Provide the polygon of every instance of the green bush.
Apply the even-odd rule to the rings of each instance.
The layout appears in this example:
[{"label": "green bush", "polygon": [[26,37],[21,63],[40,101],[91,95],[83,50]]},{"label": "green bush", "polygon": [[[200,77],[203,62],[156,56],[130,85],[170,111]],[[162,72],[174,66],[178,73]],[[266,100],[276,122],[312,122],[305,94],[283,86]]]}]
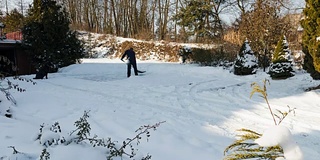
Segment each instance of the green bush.
[{"label": "green bush", "polygon": [[191,53],[190,58],[192,62],[197,63],[203,66],[221,66],[230,67],[234,58],[234,56],[232,53],[228,53],[223,50],[223,48],[209,49],[197,48],[193,48],[192,51],[192,55]]}]

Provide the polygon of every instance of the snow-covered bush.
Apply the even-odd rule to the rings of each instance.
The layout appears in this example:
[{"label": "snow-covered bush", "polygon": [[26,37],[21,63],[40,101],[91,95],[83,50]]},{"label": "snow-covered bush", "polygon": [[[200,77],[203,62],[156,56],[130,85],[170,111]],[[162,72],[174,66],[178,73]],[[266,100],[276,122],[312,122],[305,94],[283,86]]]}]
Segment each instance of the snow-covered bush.
[{"label": "snow-covered bush", "polygon": [[276,146],[265,147],[259,146],[256,142],[255,144],[255,140],[259,139],[262,135],[262,134],[256,132],[248,129],[239,129],[238,132],[242,134],[237,134],[238,138],[236,141],[235,141],[225,149],[224,154],[227,156],[223,159],[225,160],[229,160],[250,159],[254,158],[261,159],[266,159],[273,160],[277,157],[279,156],[283,156],[283,152],[280,146],[276,145]]},{"label": "snow-covered bush", "polygon": [[[251,97],[255,93],[260,93],[266,102],[268,106],[269,110],[274,122],[275,126],[267,129],[263,134],[247,129],[240,129],[239,131],[243,133],[243,134],[238,135],[240,138],[227,147],[224,152],[226,156],[223,160],[229,160],[250,159],[254,158],[256,159],[279,160],[303,160],[303,154],[300,149],[298,145],[294,142],[290,130],[286,127],[280,126],[281,122],[285,119],[288,114],[295,111],[295,107],[294,109],[289,108],[288,112],[284,112],[277,110],[279,114],[274,114],[269,103],[267,96],[266,84],[268,81],[264,79],[264,86],[262,87],[255,83],[252,84],[253,89],[251,93]],[[278,121],[275,119],[278,118]]]},{"label": "snow-covered bush", "polygon": [[293,65],[293,59],[291,55],[291,52],[289,48],[288,43],[285,36],[283,36],[283,39],[279,40],[279,41],[276,48],[272,58],[272,63],[270,66],[268,74],[274,79],[286,79],[286,78],[294,76]]},{"label": "snow-covered bush", "polygon": [[[13,62],[11,60],[4,56],[0,55],[0,69],[1,67],[0,74],[0,91],[2,95],[0,97],[0,115],[3,115],[9,118],[13,117],[12,116],[10,109],[11,105],[16,105],[17,103],[13,96],[12,96],[10,92],[11,90],[15,90],[19,92],[23,92],[26,90],[22,88],[16,83],[13,83],[13,81],[17,80],[19,81],[30,82],[34,84],[36,83],[32,81],[32,80],[16,76],[14,76],[15,70],[16,72],[17,68]],[[11,103],[6,103],[3,101],[7,100]],[[13,76],[14,77],[11,77],[9,76]]]},{"label": "snow-covered bush", "polygon": [[192,49],[190,47],[184,46],[180,48],[179,49],[178,53],[179,57],[179,61],[180,63],[184,63],[188,60],[190,60],[190,57],[192,53]]},{"label": "snow-covered bush", "polygon": [[243,44],[235,61],[234,66],[234,74],[239,75],[246,75],[255,74],[258,68],[258,60],[253,51],[252,51],[248,41],[247,39]]},{"label": "snow-covered bush", "polygon": [[[101,159],[101,154],[105,154],[102,159],[113,160],[111,159],[117,158],[134,159],[141,158],[141,160],[147,160],[151,159],[151,155],[148,154],[142,157],[140,157],[141,154],[138,155],[138,149],[136,149],[144,135],[147,140],[147,142],[149,138],[151,129],[155,131],[165,121],[161,122],[151,125],[144,125],[137,129],[134,137],[121,141],[115,141],[110,138],[99,138],[97,135],[91,136],[91,129],[90,125],[88,121],[89,115],[89,111],[85,111],[82,117],[74,123],[76,129],[68,133],[63,132],[58,122],[56,122],[52,125],[46,125],[44,124],[40,125],[39,133],[37,135],[35,139],[43,148],[41,152],[38,156],[38,160],[49,160],[50,158],[57,159],[56,155],[50,153],[50,151],[58,150],[62,148],[69,147],[73,149],[77,149],[77,146],[80,146],[79,150],[84,151],[102,153],[97,156]],[[23,157],[20,159],[37,159],[35,155],[24,153],[18,151],[13,147],[14,151],[11,156],[6,156],[0,157],[0,159],[9,160],[15,157],[18,155]],[[93,156],[89,158],[95,159]],[[70,155],[73,157],[77,155]]]},{"label": "snow-covered bush", "polygon": [[265,147],[269,147],[278,146],[282,147],[283,157],[276,157],[276,160],[286,159],[287,160],[303,160],[303,156],[302,152],[300,148],[295,142],[292,137],[290,130],[286,127],[279,125],[277,125],[267,129],[263,134],[263,135],[254,141],[256,143],[260,146]]},{"label": "snow-covered bush", "polygon": [[64,138],[61,134],[61,128],[58,122],[56,122],[51,126],[45,126],[44,124],[40,125],[39,133],[36,138],[36,141],[39,141],[39,145],[40,144],[46,148],[50,146],[57,145],[65,143],[65,139]]}]

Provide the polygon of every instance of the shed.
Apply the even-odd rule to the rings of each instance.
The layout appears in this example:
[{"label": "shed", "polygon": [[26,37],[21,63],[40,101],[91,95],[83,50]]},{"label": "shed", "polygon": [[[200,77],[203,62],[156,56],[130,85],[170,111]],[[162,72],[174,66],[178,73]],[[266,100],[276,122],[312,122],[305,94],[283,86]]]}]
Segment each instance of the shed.
[{"label": "shed", "polygon": [[[35,71],[34,67],[32,67],[31,61],[27,54],[23,49],[21,44],[21,40],[3,39],[1,40],[0,38],[0,55],[7,57],[11,62],[13,62],[17,69],[14,73],[14,71],[12,71],[8,74],[13,75],[27,75],[35,73]],[[12,69],[4,68],[0,68],[4,70],[6,69],[10,70]]]}]

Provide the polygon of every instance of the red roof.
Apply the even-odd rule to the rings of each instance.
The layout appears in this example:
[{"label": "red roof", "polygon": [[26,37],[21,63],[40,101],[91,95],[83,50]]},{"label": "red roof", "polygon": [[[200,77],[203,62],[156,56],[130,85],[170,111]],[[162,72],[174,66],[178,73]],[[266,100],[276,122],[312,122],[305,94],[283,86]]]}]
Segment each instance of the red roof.
[{"label": "red roof", "polygon": [[22,35],[21,31],[17,31],[15,32],[11,32],[6,34],[6,38],[9,40],[22,40]]}]

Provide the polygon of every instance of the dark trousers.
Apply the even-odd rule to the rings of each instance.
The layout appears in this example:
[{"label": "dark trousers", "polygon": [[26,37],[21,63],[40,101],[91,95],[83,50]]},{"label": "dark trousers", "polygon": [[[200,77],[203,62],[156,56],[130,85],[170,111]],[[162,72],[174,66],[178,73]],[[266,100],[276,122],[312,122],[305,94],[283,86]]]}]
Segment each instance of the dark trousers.
[{"label": "dark trousers", "polygon": [[127,77],[130,77],[131,75],[131,64],[133,67],[135,75],[138,75],[137,65],[136,62],[130,62],[127,66]]}]

